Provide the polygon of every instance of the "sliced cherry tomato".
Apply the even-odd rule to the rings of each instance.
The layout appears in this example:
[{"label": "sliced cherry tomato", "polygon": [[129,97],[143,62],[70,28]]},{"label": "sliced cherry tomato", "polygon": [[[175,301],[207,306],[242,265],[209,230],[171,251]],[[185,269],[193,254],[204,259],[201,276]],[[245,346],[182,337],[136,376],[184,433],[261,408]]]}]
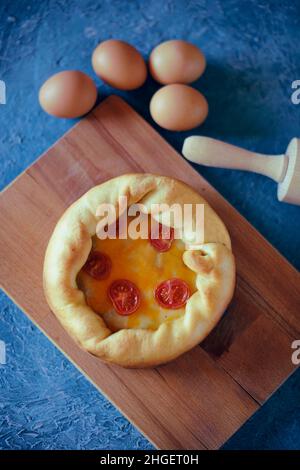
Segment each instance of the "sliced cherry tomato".
[{"label": "sliced cherry tomato", "polygon": [[171,226],[170,228],[162,225],[163,224],[159,224],[159,234],[158,232],[159,237],[157,239],[151,238],[150,237],[150,242],[151,244],[157,251],[162,252],[168,251],[171,247],[172,243],[174,239],[174,230]]},{"label": "sliced cherry tomato", "polygon": [[155,294],[156,301],[163,307],[169,309],[177,309],[183,307],[187,301],[190,296],[190,289],[187,283],[180,279],[174,278],[162,282],[156,287]]},{"label": "sliced cherry tomato", "polygon": [[112,302],[114,307],[119,314],[125,316],[130,315],[135,312],[138,308],[140,303],[140,292],[138,288],[135,284],[128,280],[124,279],[120,279],[114,281],[110,286],[108,292],[109,297]]},{"label": "sliced cherry tomato", "polygon": [[101,280],[106,279],[109,275],[112,267],[112,263],[110,257],[105,254],[99,251],[94,251],[90,253],[90,254],[83,268],[85,272],[86,272],[92,277],[97,280]]}]

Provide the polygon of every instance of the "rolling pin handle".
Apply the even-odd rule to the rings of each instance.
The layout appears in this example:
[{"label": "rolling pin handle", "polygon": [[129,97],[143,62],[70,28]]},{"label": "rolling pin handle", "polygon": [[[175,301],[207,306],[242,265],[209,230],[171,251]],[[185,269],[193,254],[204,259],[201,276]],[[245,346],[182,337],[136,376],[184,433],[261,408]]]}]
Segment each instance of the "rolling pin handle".
[{"label": "rolling pin handle", "polygon": [[185,139],[182,152],[187,159],[193,162],[212,167],[235,169],[255,172],[269,177],[277,182],[281,182],[285,176],[288,164],[288,157],[285,155],[270,156],[252,152],[243,149],[211,138],[200,136],[192,136]]}]

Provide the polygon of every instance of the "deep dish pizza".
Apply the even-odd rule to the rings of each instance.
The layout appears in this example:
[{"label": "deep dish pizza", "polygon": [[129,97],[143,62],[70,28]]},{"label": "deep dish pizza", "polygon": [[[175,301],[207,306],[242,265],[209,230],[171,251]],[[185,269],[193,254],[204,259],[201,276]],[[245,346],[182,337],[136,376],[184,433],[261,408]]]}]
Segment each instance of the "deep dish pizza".
[{"label": "deep dish pizza", "polygon": [[[141,367],[152,366],[169,361],[193,347],[205,338],[221,317],[232,297],[235,283],[235,267],[229,235],[222,221],[200,195],[183,183],[173,179],[146,174],[133,174],[115,178],[93,188],[72,205],[64,214],[54,230],[47,249],[44,266],[44,287],[47,300],[52,310],[72,337],[86,350],[106,361],[129,367]],[[129,207],[140,202],[149,212],[147,218],[149,223],[147,231],[143,238],[131,238],[127,232],[121,234],[118,225],[118,212],[115,220],[117,229],[114,238],[99,239],[97,228],[100,218],[97,211],[100,204],[110,204],[116,208],[120,196],[126,196]],[[187,240],[185,233],[179,240],[177,223],[171,221],[167,227],[159,219],[160,213],[155,214],[158,229],[155,238],[150,230],[152,219],[150,207],[157,204],[204,205],[204,238],[200,245]]]}]

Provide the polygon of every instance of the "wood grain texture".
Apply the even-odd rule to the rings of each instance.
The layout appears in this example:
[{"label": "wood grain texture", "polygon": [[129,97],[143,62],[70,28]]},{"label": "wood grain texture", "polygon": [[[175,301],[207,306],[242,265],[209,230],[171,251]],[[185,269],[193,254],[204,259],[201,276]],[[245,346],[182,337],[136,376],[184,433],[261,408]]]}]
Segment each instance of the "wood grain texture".
[{"label": "wood grain texture", "polygon": [[[110,97],[66,134],[35,163],[0,195],[0,281],[3,288],[24,311],[73,362],[157,447],[165,449],[210,449],[220,447],[259,407],[295,368],[291,361],[291,342],[300,335],[300,285],[298,272],[181,157],[139,116],[120,98]],[[220,215],[229,229],[237,262],[238,280],[234,301],[217,327],[202,344],[172,363],[155,369],[129,370],[104,364],[98,359],[80,349],[67,334],[50,311],[44,299],[42,287],[42,267],[45,248],[56,222],[67,206],[94,185],[121,174],[131,172],[150,172],[178,178],[186,182],[204,196]]]}]

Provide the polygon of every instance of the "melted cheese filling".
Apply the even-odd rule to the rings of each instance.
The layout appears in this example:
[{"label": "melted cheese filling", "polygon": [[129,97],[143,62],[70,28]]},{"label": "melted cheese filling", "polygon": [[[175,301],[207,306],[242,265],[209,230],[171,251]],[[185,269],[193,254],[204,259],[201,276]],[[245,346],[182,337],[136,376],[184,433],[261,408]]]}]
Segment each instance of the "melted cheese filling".
[{"label": "melted cheese filling", "polygon": [[[104,280],[96,280],[83,270],[79,272],[77,280],[79,288],[84,292],[87,304],[97,313],[101,315],[109,328],[114,331],[126,328],[142,328],[157,329],[161,323],[173,320],[183,315],[186,307],[179,309],[163,309],[156,301],[154,295],[155,289],[160,282],[173,278],[183,279],[190,286],[191,294],[195,292],[196,274],[183,264],[182,256],[184,251],[184,243],[180,240],[174,240],[169,251],[160,253],[150,244],[149,240],[140,239],[134,240],[129,238],[125,240],[121,239],[111,239],[101,240],[97,237],[93,237],[93,250],[98,250],[109,256],[112,262],[112,269],[108,278]],[[113,307],[107,293],[110,284],[117,279],[126,279],[132,281],[139,288],[141,297],[140,305],[136,312],[129,316],[123,316],[117,313]]]}]

